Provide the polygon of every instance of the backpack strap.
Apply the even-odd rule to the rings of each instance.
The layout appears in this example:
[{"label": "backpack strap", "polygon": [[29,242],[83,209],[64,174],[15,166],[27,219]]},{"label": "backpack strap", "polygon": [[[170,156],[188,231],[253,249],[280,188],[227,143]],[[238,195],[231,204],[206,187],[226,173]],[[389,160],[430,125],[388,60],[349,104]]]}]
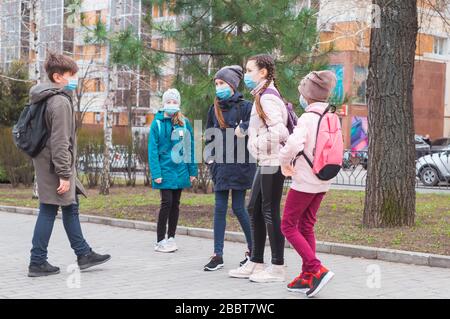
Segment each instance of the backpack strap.
[{"label": "backpack strap", "polygon": [[286,107],[287,104],[286,103],[279,92],[276,90],[271,88],[267,88],[261,95],[261,97],[264,95],[269,94],[277,96],[282,102]]},{"label": "backpack strap", "polygon": [[295,166],[296,161],[299,157],[303,156],[311,168],[313,168],[313,164],[311,160],[309,158],[304,152],[305,151],[300,151],[297,155],[293,160],[292,162],[293,166]]}]

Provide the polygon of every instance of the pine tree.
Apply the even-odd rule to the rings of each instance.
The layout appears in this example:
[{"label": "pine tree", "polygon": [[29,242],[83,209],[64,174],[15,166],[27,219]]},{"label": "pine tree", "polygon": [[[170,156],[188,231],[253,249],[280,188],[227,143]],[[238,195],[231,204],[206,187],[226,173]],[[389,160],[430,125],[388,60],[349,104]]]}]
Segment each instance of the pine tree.
[{"label": "pine tree", "polygon": [[[315,56],[315,44],[317,40],[316,23],[316,11],[306,8],[299,12],[296,6],[299,1],[287,0],[272,1],[264,0],[255,0],[243,1],[235,0],[221,1],[200,0],[196,1],[170,1],[170,9],[178,18],[176,23],[156,23],[149,21],[153,30],[168,38],[175,40],[179,49],[175,52],[162,51],[168,55],[172,54],[176,55],[177,65],[175,81],[173,85],[179,89],[183,97],[182,109],[190,118],[205,120],[208,106],[212,103],[214,96],[214,88],[212,84],[212,77],[217,70],[226,65],[237,64],[245,67],[246,58],[256,54],[269,53],[275,57],[277,66],[277,81],[284,97],[291,101],[298,101],[298,84],[300,79],[312,69],[323,68],[325,62]],[[148,2],[157,5],[167,5],[167,1],[156,0]]]}]

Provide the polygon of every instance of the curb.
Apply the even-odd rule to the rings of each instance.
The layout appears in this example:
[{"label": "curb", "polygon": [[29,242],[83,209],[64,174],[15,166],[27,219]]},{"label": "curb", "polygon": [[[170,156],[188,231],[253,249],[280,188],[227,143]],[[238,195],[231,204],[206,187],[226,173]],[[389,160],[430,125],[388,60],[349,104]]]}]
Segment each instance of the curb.
[{"label": "curb", "polygon": [[[317,241],[316,247],[316,251],[320,253],[339,255],[356,258],[360,258],[400,263],[443,268],[450,268],[450,256],[390,249],[344,244]],[[147,231],[156,231],[156,223],[140,221],[128,220],[80,214],[80,221],[85,222],[123,228]],[[176,234],[209,239],[213,239],[213,229],[194,228],[179,226]],[[27,215],[38,215],[38,209],[9,206],[0,206],[0,212],[16,213]],[[245,237],[243,233],[226,231],[225,236],[225,240],[233,242],[246,243]],[[285,248],[293,248],[290,244],[286,242]],[[62,218],[59,213],[56,218]]]}]

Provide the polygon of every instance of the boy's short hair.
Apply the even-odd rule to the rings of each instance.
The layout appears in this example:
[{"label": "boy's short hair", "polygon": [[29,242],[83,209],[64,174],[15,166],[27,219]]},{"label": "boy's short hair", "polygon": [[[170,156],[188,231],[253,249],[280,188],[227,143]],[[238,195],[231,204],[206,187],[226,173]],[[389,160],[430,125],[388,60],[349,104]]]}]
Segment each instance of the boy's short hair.
[{"label": "boy's short hair", "polygon": [[51,82],[54,82],[53,75],[56,73],[63,75],[66,72],[70,72],[73,74],[77,73],[79,68],[74,60],[68,56],[62,54],[58,54],[49,52],[46,60],[44,66],[47,75]]}]

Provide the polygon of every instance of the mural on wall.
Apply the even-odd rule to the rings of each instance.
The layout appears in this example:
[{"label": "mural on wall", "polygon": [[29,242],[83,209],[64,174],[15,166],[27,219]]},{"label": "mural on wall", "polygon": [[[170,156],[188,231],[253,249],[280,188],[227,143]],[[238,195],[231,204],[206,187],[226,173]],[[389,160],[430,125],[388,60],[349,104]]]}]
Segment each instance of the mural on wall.
[{"label": "mural on wall", "polygon": [[368,146],[368,122],[367,117],[352,116],[351,139],[351,147],[352,151],[358,151],[365,150]]},{"label": "mural on wall", "polygon": [[343,65],[339,64],[335,65],[329,65],[328,69],[335,72],[337,79],[336,87],[335,87],[334,91],[330,100],[332,104],[341,105],[344,101],[344,83],[343,85],[344,77],[344,69]]}]

